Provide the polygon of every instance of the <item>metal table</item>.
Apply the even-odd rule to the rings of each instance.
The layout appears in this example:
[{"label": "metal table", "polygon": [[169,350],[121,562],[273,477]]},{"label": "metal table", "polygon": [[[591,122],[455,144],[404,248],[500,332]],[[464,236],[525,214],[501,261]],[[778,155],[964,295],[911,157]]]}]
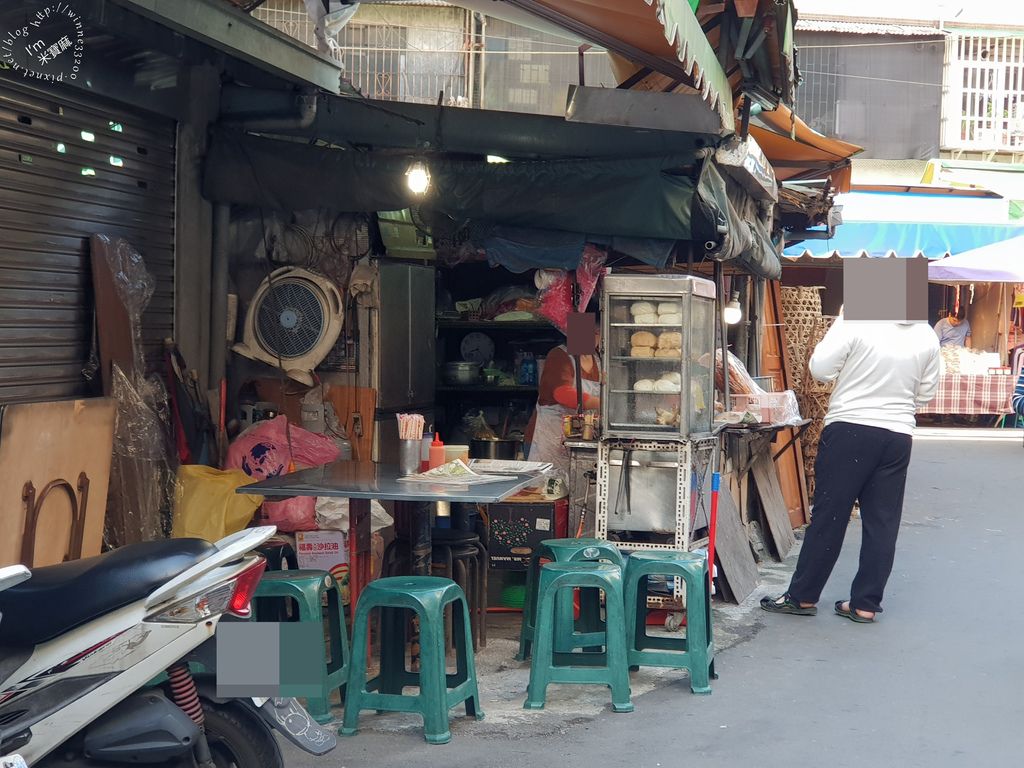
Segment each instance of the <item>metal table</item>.
[{"label": "metal table", "polygon": [[452,486],[399,480],[398,466],[365,462],[342,461],[300,471],[241,487],[236,492],[244,494],[257,494],[275,500],[297,497],[333,497],[350,499],[349,514],[350,589],[353,605],[369,578],[369,559],[357,556],[370,551],[370,500],[393,501],[398,506],[405,506],[411,517],[412,569],[415,575],[430,575],[432,549],[430,508],[425,503],[447,502],[488,504],[497,503],[523,489],[534,479],[530,476],[512,476],[506,481],[464,486]]}]

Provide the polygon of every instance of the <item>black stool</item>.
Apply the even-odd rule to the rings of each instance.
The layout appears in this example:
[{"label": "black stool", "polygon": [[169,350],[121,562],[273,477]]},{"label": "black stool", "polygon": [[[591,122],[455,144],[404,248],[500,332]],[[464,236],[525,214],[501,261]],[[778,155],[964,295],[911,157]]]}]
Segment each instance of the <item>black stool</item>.
[{"label": "black stool", "polygon": [[266,570],[270,571],[281,570],[299,570],[296,553],[293,547],[286,541],[279,539],[270,539],[256,549],[267,561]]},{"label": "black stool", "polygon": [[[432,533],[432,564],[443,576],[456,582],[465,593],[469,610],[474,651],[486,646],[486,621],[489,560],[487,550],[476,533],[448,528],[433,528]],[[382,574],[386,576],[408,575],[409,565],[408,541],[396,539],[386,549],[383,557]]]}]

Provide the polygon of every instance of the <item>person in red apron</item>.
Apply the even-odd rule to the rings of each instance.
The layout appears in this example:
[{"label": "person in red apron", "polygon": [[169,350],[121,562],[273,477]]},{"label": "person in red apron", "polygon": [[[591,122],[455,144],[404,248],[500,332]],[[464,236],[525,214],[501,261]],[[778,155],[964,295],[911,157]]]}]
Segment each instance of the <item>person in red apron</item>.
[{"label": "person in red apron", "polygon": [[[540,382],[536,409],[527,428],[525,438],[529,447],[528,460],[550,462],[568,478],[569,454],[564,445],[563,418],[567,415],[574,415],[577,410],[576,360],[569,355],[565,346],[561,345],[550,351],[546,358]],[[600,367],[597,354],[583,356],[579,359],[580,371],[584,398],[583,405],[585,410],[597,410],[600,406]]]}]

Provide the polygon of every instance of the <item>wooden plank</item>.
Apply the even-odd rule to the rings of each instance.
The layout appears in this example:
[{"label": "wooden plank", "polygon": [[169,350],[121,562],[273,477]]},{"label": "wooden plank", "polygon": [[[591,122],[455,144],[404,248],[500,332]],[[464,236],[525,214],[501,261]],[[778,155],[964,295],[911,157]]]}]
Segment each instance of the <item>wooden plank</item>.
[{"label": "wooden plank", "polygon": [[[20,563],[26,514],[22,494],[26,482],[32,482],[38,498],[50,482],[63,479],[76,488],[80,473],[85,472],[89,482],[82,549],[83,558],[101,553],[113,448],[115,405],[108,397],[65,401],[7,405],[3,410],[0,428],[0,567]],[[64,560],[70,539],[70,501],[64,492],[52,492],[43,501],[38,524],[34,560],[35,567],[57,564]]]},{"label": "wooden plank", "polygon": [[751,469],[768,526],[780,561],[787,557],[795,542],[789,517],[776,470],[770,456],[765,453],[756,458]]},{"label": "wooden plank", "polygon": [[[373,456],[374,420],[376,405],[376,389],[363,387],[331,386],[328,392],[328,400],[333,406],[340,424],[345,427],[353,448],[353,459],[357,461],[371,461]],[[356,413],[361,420],[362,430],[361,434],[357,434],[355,417]]]},{"label": "wooden plank", "polygon": [[759,579],[758,568],[751,551],[736,503],[729,489],[731,482],[724,482],[719,493],[718,514],[715,551],[718,565],[720,582],[723,578],[727,583],[722,591],[724,597],[732,599],[735,603],[740,603],[748,597],[758,585]]},{"label": "wooden plank", "polygon": [[[786,356],[786,346],[784,336],[784,319],[782,315],[779,282],[772,282],[767,285],[764,313],[766,326],[762,356],[762,375],[773,377],[778,392],[793,388]],[[777,468],[782,492],[791,526],[796,529],[809,521],[809,502],[803,463],[802,445],[798,439],[777,460]],[[779,432],[771,448],[773,455],[792,437],[793,429]]]}]

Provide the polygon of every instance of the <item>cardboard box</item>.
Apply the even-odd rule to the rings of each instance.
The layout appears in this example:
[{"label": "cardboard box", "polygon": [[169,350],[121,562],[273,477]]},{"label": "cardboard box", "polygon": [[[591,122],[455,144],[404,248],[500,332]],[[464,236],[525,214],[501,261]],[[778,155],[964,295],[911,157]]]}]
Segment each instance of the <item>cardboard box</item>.
[{"label": "cardboard box", "polygon": [[503,503],[489,505],[487,512],[489,519],[489,535],[488,548],[491,567],[495,569],[514,570],[525,570],[533,550],[541,540],[566,537],[568,521],[568,498],[563,498],[555,501],[526,503]]},{"label": "cardboard box", "polygon": [[329,572],[339,584],[344,605],[349,603],[349,564],[348,537],[346,533],[341,531],[326,530],[320,531],[296,532],[296,552],[299,569],[317,570]]}]

